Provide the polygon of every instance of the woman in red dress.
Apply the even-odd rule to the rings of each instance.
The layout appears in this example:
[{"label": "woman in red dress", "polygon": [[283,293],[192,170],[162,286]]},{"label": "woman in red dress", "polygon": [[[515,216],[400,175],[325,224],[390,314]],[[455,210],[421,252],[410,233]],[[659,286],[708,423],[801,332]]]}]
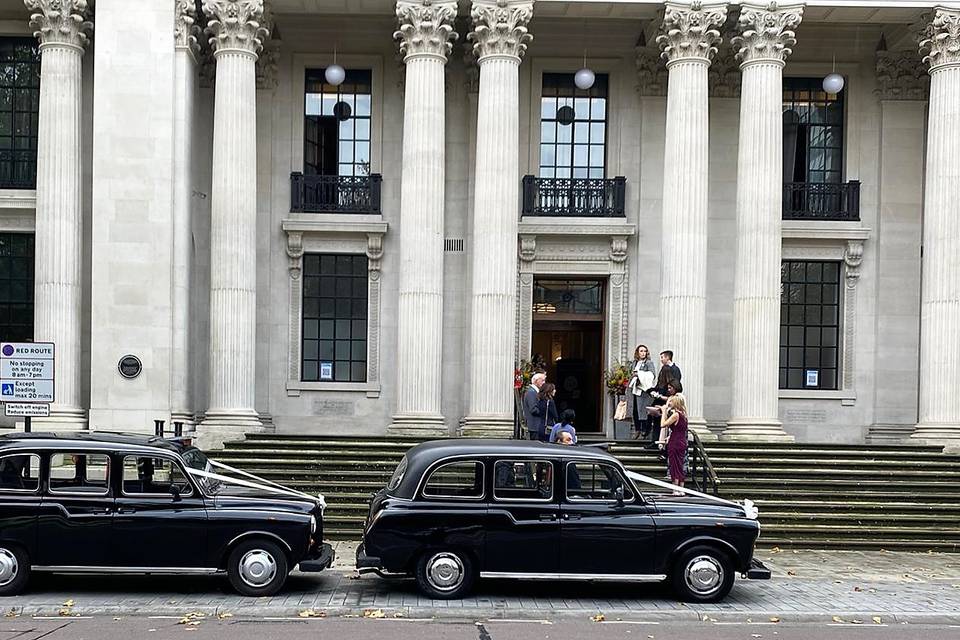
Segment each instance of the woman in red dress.
[{"label": "woman in red dress", "polygon": [[[685,482],[684,465],[687,449],[688,426],[686,412],[685,399],[683,395],[679,393],[668,398],[662,428],[669,428],[669,439],[667,443],[668,470],[672,482],[679,487],[683,487]],[[683,495],[682,491],[674,491],[673,495]]]}]

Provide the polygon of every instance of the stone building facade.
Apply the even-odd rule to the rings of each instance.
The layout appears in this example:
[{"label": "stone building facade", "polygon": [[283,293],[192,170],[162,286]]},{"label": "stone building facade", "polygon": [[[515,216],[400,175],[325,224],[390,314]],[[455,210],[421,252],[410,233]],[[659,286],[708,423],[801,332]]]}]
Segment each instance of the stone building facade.
[{"label": "stone building facade", "polygon": [[[696,1],[476,0],[149,0],[1,0],[0,16],[0,339],[56,342],[58,397],[45,427],[152,430],[154,420],[178,421],[210,447],[248,431],[366,435],[511,434],[516,365],[539,356],[585,432],[617,436],[602,373],[618,362],[630,363],[637,343],[676,352],[693,423],[706,437],[843,442],[900,440],[960,443],[960,230],[955,214],[960,191],[960,5],[919,0]],[[136,378],[121,376],[117,362],[132,354],[143,364]],[[821,80],[832,72],[844,78],[842,91],[826,93]],[[596,78],[589,89],[577,88],[574,73],[587,66]],[[336,64],[344,70],[341,84],[327,78]]]}]

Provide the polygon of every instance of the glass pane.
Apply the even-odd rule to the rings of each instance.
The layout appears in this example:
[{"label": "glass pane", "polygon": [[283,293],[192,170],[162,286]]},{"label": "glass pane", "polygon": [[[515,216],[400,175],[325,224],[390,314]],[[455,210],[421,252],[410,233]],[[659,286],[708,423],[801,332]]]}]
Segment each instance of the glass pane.
[{"label": "glass pane", "polygon": [[51,454],[49,477],[50,490],[54,493],[64,492],[97,495],[107,494],[108,484],[109,461],[107,455],[97,454],[75,453]]},{"label": "glass pane", "polygon": [[39,487],[39,476],[40,460],[39,456],[31,454],[11,455],[0,458],[0,489],[19,491],[36,491]]},{"label": "glass pane", "polygon": [[193,489],[179,466],[169,459],[144,456],[126,456],[123,460],[123,493],[127,495],[149,494],[153,495],[168,496],[171,502],[174,498],[174,488],[177,495],[189,495]]},{"label": "glass pane", "polygon": [[478,498],[483,495],[483,465],[479,462],[457,462],[443,465],[431,473],[422,491],[424,496],[439,497]]},{"label": "glass pane", "polygon": [[350,370],[351,381],[356,382],[366,382],[366,362],[352,362]]},{"label": "glass pane", "polygon": [[371,96],[368,94],[357,94],[355,102],[355,114],[358,116],[371,116]]},{"label": "glass pane", "polygon": [[495,463],[494,475],[495,479],[494,490],[495,497],[502,499],[514,499],[547,501],[553,498],[553,465],[546,461],[516,461],[500,460]]},{"label": "glass pane", "polygon": [[589,162],[591,167],[603,167],[605,163],[604,152],[604,145],[590,145],[590,158]]},{"label": "glass pane", "polygon": [[556,132],[556,124],[553,122],[541,122],[541,142],[552,142],[555,140]]}]

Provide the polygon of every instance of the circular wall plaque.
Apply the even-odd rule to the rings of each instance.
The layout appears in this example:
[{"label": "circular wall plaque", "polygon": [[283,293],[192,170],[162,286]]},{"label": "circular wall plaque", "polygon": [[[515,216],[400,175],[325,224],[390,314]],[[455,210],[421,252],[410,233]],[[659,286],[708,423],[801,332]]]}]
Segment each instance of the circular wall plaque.
[{"label": "circular wall plaque", "polygon": [[135,378],[142,372],[142,364],[139,358],[133,355],[125,355],[120,360],[118,364],[118,371],[124,378],[131,379]]}]

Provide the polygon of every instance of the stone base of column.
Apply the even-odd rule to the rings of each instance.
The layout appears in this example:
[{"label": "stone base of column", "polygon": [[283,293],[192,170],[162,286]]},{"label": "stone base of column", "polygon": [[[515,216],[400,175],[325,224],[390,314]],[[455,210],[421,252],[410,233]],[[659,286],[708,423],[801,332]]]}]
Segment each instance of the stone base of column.
[{"label": "stone base of column", "polygon": [[49,431],[53,432],[62,431],[79,431],[88,430],[90,427],[86,411],[81,409],[65,408],[51,408],[50,415],[46,417],[33,418],[31,421],[31,431]]},{"label": "stone base of column", "polygon": [[441,415],[398,415],[393,417],[393,422],[387,427],[387,435],[392,436],[425,440],[449,437],[449,432]]},{"label": "stone base of column", "polygon": [[480,438],[509,439],[513,438],[514,432],[514,421],[512,417],[496,416],[468,416],[463,418],[461,425],[460,432],[461,437],[468,438]]},{"label": "stone base of column", "polygon": [[203,421],[196,428],[196,446],[205,450],[222,449],[225,442],[242,440],[247,433],[258,433],[263,431],[263,425],[255,411],[225,411],[221,412],[212,410],[206,413]]},{"label": "stone base of column", "polygon": [[778,421],[748,420],[730,420],[726,428],[719,437],[720,441],[745,442],[795,442],[795,437],[783,430],[782,423]]},{"label": "stone base of column", "polygon": [[945,452],[952,453],[960,451],[960,424],[939,424],[921,423],[916,426],[914,431],[909,438],[909,444],[939,446],[943,446]]},{"label": "stone base of column", "polygon": [[713,442],[719,440],[716,434],[708,429],[705,419],[701,418],[695,418],[688,420],[688,428],[695,432],[702,442]]},{"label": "stone base of column", "polygon": [[169,424],[165,426],[165,433],[174,433],[175,423],[179,421],[182,423],[182,430],[183,434],[194,434],[197,429],[197,421],[193,413],[182,411],[172,411]]}]

